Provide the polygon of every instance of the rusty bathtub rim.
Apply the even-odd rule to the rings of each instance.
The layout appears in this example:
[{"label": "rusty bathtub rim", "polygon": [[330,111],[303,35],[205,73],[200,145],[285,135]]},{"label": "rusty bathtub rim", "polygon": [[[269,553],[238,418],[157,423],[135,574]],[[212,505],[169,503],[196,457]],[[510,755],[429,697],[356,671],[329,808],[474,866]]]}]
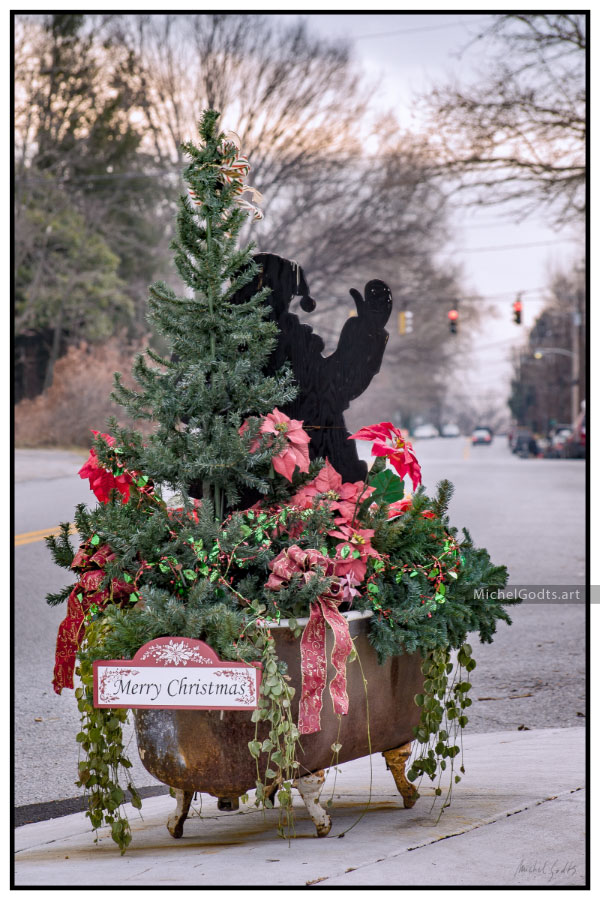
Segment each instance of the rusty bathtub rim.
[{"label": "rusty bathtub rim", "polygon": [[[348,622],[357,621],[369,620],[373,615],[373,610],[357,611],[359,610],[350,610],[340,613]],[[288,618],[284,619],[283,618],[278,622],[269,622],[269,628],[274,630],[279,629],[290,628]],[[299,626],[305,626],[309,621],[309,617],[302,617],[300,618],[296,618],[295,620]]]}]

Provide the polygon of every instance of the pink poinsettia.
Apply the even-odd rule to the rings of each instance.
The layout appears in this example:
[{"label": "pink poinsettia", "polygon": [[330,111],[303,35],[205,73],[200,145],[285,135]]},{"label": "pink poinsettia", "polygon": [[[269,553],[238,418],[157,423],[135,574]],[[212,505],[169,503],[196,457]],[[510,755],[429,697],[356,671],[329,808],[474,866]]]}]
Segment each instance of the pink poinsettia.
[{"label": "pink poinsettia", "polygon": [[342,586],[342,591],[343,601],[346,601],[350,607],[355,596],[359,596],[359,591],[355,588],[360,582],[350,573],[340,578]]},{"label": "pink poinsettia", "polygon": [[[117,490],[121,495],[123,503],[128,503],[130,496],[130,486],[133,482],[132,476],[125,471],[122,475],[114,476],[112,472],[104,468],[98,459],[94,448],[91,448],[89,458],[79,471],[80,478],[89,478],[91,489],[100,502],[109,503],[112,490]],[[100,435],[110,447],[115,445],[115,439],[110,435],[102,433]],[[92,432],[96,438],[99,434],[98,430]]]},{"label": "pink poinsettia", "polygon": [[288,443],[282,452],[272,459],[274,470],[291,482],[296,466],[303,472],[308,472],[310,464],[308,446],[311,439],[302,428],[302,422],[298,420],[293,420],[276,408],[266,416],[259,430],[261,434],[285,435]]},{"label": "pink poinsettia", "polygon": [[[329,532],[330,536],[338,538],[340,542],[336,548],[336,556],[334,562],[335,575],[342,577],[350,574],[355,580],[355,584],[362,582],[366,574],[367,563],[368,557],[380,558],[379,553],[371,546],[371,540],[375,533],[373,529],[355,528],[349,525],[345,524],[340,526],[338,530]],[[358,552],[358,556],[353,555]]]},{"label": "pink poinsettia", "polygon": [[[259,429],[259,433],[274,436],[285,435],[288,443],[281,452],[272,459],[273,469],[291,482],[296,466],[303,472],[308,472],[310,463],[308,447],[311,439],[302,428],[302,421],[291,419],[275,407],[273,412],[266,415]],[[250,452],[254,452],[259,445],[258,438],[251,443]],[[246,421],[239,430],[240,435],[244,433],[248,426]]]},{"label": "pink poinsettia", "polygon": [[389,422],[384,422],[376,425],[368,426],[351,435],[351,439],[359,439],[373,442],[372,455],[378,457],[387,457],[402,479],[409,474],[415,490],[421,482],[421,469],[410,442],[405,439],[401,431]]},{"label": "pink poinsettia", "polygon": [[335,520],[339,523],[351,522],[354,517],[359,498],[366,499],[375,491],[371,486],[365,489],[364,482],[342,483],[341,476],[330,463],[327,459],[325,465],[314,480],[301,488],[292,499],[292,503],[302,509],[306,509],[311,507],[316,496],[321,494],[328,503],[331,509],[339,512],[340,518]]}]

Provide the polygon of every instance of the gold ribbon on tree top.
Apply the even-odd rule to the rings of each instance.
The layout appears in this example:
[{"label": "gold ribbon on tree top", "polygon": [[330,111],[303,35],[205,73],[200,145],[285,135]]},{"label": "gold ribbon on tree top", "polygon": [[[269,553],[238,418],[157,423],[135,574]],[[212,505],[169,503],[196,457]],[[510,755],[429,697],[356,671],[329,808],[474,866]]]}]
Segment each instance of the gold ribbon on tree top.
[{"label": "gold ribbon on tree top", "polygon": [[[234,200],[241,208],[252,213],[255,220],[263,219],[263,212],[255,205],[243,197],[243,193],[250,193],[255,203],[262,203],[263,195],[255,188],[244,183],[244,179],[248,176],[251,168],[247,158],[241,155],[241,140],[235,132],[226,132],[219,148],[223,158],[221,163],[216,166],[224,182],[229,185],[233,185]],[[198,207],[202,204],[197,198],[196,192],[190,189],[189,193],[193,201]]]}]

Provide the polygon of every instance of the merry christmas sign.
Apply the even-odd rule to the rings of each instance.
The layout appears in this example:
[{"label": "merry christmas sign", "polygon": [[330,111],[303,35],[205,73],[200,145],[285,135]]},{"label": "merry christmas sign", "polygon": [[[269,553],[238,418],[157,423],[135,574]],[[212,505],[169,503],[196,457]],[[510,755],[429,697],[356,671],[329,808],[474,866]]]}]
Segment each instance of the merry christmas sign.
[{"label": "merry christmas sign", "polygon": [[255,709],[257,705],[261,671],[261,665],[220,660],[213,649],[201,641],[179,637],[164,637],[150,641],[139,649],[132,660],[99,660],[94,662],[94,706],[98,708],[183,709],[222,710]]}]

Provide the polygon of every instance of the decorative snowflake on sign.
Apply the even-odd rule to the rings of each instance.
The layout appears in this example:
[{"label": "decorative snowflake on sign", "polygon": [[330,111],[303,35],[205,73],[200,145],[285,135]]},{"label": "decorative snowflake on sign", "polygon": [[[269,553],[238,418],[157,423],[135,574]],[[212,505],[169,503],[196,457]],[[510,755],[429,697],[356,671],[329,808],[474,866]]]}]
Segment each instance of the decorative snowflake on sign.
[{"label": "decorative snowflake on sign", "polygon": [[186,645],[184,641],[178,642],[171,641],[166,645],[159,645],[151,648],[143,655],[142,660],[152,656],[156,661],[160,661],[174,665],[186,665],[190,662],[204,663],[211,664],[211,660],[203,656],[196,650]]}]

